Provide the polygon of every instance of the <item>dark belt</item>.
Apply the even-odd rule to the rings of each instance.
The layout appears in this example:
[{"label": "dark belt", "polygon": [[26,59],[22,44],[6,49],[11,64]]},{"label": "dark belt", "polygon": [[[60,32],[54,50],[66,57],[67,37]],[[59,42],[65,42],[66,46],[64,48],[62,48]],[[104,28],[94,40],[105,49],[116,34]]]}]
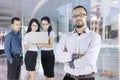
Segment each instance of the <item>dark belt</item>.
[{"label": "dark belt", "polygon": [[68,73],[66,75],[77,80],[89,78],[95,77],[95,73],[93,73],[85,75],[75,76]]},{"label": "dark belt", "polygon": [[52,52],[54,50],[42,50],[40,51],[47,52]]}]

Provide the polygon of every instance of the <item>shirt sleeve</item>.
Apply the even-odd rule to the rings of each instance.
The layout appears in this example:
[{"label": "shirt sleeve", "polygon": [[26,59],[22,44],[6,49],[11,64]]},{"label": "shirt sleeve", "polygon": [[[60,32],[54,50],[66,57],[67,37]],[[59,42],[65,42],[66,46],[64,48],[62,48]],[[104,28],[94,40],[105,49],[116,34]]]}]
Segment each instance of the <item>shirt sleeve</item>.
[{"label": "shirt sleeve", "polygon": [[56,61],[60,62],[61,63],[65,63],[71,61],[72,61],[72,57],[71,59],[72,53],[70,52],[66,52],[64,51],[66,44],[66,35],[62,35],[60,40],[55,50],[55,55]]},{"label": "shirt sleeve", "polygon": [[23,36],[23,44],[27,44],[28,42],[28,34],[25,34],[24,38]]},{"label": "shirt sleeve", "polygon": [[82,58],[74,60],[74,62],[75,68],[79,68],[81,66],[91,66],[96,65],[96,64],[98,57],[101,45],[101,39],[99,35],[95,35],[94,38],[91,39],[93,39],[91,43],[90,42],[90,47],[88,49],[86,53]]},{"label": "shirt sleeve", "polygon": [[4,51],[8,60],[8,61],[12,62],[13,60],[11,54],[11,39],[12,39],[10,35],[6,35],[5,40]]},{"label": "shirt sleeve", "polygon": [[50,33],[50,38],[53,37],[55,38],[56,36],[54,32],[52,30]]}]

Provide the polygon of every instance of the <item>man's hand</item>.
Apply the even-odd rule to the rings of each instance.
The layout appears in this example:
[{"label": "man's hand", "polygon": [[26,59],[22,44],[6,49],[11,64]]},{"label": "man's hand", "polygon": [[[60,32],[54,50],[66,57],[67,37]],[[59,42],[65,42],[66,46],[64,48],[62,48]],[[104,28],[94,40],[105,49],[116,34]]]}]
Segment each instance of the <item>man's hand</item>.
[{"label": "man's hand", "polygon": [[12,62],[14,61],[10,61],[10,64],[14,63]]},{"label": "man's hand", "polygon": [[79,59],[85,55],[83,54],[77,54],[77,59]]}]

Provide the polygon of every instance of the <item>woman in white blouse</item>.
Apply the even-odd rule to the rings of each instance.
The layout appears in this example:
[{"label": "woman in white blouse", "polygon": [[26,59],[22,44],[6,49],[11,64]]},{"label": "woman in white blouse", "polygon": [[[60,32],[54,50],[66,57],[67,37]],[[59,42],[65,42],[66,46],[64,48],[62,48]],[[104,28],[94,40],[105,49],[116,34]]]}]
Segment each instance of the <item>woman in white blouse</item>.
[{"label": "woman in white blouse", "polygon": [[48,32],[49,40],[49,44],[40,44],[39,46],[41,49],[41,61],[44,73],[44,74],[46,78],[46,80],[53,80],[54,78],[54,67],[55,59],[53,51],[53,46],[54,42],[55,34],[52,30],[52,28],[49,17],[45,16],[43,17],[42,17],[41,21],[42,29],[47,32]]},{"label": "woman in white blouse", "polygon": [[36,75],[35,77],[36,74],[36,71],[35,71],[37,56],[38,48],[38,44],[33,44],[29,42],[29,38],[32,36],[28,33],[33,32],[39,32],[40,30],[40,25],[38,20],[34,18],[35,19],[32,19],[30,20],[28,28],[26,33],[24,37],[24,47],[26,51],[25,58],[25,62],[27,73],[25,79],[26,80],[37,80],[35,79]]}]

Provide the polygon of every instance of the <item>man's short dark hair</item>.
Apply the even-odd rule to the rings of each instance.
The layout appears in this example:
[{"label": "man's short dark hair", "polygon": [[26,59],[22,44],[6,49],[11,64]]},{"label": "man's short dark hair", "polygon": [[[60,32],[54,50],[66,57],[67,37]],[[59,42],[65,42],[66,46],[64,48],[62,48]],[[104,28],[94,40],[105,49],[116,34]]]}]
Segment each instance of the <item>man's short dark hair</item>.
[{"label": "man's short dark hair", "polygon": [[14,24],[15,19],[16,21],[20,21],[20,18],[16,17],[13,17],[11,20],[11,24]]},{"label": "man's short dark hair", "polygon": [[85,11],[87,15],[87,11],[86,8],[83,6],[79,5],[75,7],[74,7],[72,11],[78,8],[83,8]]}]

